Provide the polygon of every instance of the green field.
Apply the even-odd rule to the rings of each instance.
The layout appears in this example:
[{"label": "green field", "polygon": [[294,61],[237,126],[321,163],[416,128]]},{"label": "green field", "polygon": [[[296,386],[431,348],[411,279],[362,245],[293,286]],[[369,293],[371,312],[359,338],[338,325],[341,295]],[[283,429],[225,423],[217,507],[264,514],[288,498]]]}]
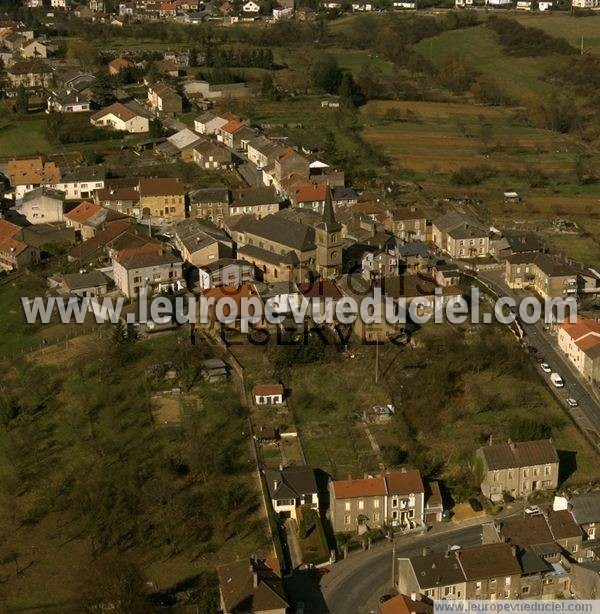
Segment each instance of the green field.
[{"label": "green field", "polygon": [[36,153],[49,153],[53,148],[47,139],[45,131],[46,118],[45,114],[34,118],[15,121],[11,121],[7,120],[6,116],[0,119],[0,156],[17,156],[28,155]]},{"label": "green field", "polygon": [[533,14],[519,14],[513,17],[524,26],[538,28],[553,36],[564,38],[576,48],[580,48],[582,36],[583,37],[584,49],[595,53],[600,53],[600,15],[581,17],[572,17],[567,13],[562,13],[540,14],[535,13]]},{"label": "green field", "polygon": [[538,57],[519,57],[509,56],[496,39],[495,33],[483,25],[472,28],[445,32],[435,37],[424,39],[415,45],[415,49],[423,56],[439,66],[446,60],[449,54],[457,54],[477,71],[495,83],[508,95],[522,102],[526,102],[530,94],[545,95],[552,93],[554,88],[543,77],[548,69],[566,61],[561,57],[552,56]]}]

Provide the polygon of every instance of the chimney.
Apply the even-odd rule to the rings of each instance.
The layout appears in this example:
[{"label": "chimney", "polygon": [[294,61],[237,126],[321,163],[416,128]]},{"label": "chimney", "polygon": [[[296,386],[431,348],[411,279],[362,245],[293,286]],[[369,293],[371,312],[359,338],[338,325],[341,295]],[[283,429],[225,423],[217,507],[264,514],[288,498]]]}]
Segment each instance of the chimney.
[{"label": "chimney", "polygon": [[278,481],[280,480],[274,480],[273,483],[273,488],[275,491],[278,487],[280,482]]}]

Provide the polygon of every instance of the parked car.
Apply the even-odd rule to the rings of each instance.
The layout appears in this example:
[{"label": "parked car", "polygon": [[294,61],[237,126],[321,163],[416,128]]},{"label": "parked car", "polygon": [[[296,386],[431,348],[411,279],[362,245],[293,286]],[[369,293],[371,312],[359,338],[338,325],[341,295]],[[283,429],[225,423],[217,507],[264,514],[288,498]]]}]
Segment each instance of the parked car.
[{"label": "parked car", "polygon": [[567,404],[571,407],[578,407],[579,404],[577,400],[573,398],[567,398]]},{"label": "parked car", "polygon": [[480,501],[474,497],[470,498],[469,498],[468,502],[472,510],[476,512],[479,512],[483,510],[483,507]]},{"label": "parked car", "polygon": [[528,507],[524,509],[525,514],[530,516],[532,515],[536,515],[541,514],[541,510],[539,506],[535,505]]},{"label": "parked car", "polygon": [[560,388],[564,387],[564,382],[559,373],[553,372],[550,377],[552,383],[555,387]]},{"label": "parked car", "polygon": [[544,362],[540,364],[540,368],[546,373],[551,373],[552,370],[549,364]]}]

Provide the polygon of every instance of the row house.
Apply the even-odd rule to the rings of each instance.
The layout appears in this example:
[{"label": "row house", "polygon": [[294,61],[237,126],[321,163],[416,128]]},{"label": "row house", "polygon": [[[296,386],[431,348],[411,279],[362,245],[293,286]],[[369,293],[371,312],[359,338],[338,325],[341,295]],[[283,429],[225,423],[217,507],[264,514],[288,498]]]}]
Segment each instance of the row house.
[{"label": "row house", "polygon": [[281,200],[274,188],[272,186],[264,187],[252,187],[233,190],[232,195],[232,201],[229,208],[229,214],[234,215],[251,214],[259,219],[268,215],[279,212],[281,205]]},{"label": "row house", "polygon": [[395,587],[400,593],[415,594],[434,600],[486,600],[552,598],[569,596],[570,582],[566,566],[560,563],[550,564],[532,550],[526,553],[510,543],[491,543],[440,553],[431,553],[407,557],[395,558],[393,562],[393,572]]},{"label": "row house", "polygon": [[409,469],[386,472],[373,477],[334,481],[329,482],[330,506],[330,521],[335,532],[362,531],[387,526],[410,527],[423,526],[425,519],[425,489],[419,470]]},{"label": "row house", "polygon": [[156,217],[174,220],[184,219],[186,214],[185,207],[185,188],[182,182],[176,178],[141,178],[138,185],[140,213],[143,218]]},{"label": "row house", "polygon": [[419,241],[427,241],[427,219],[423,211],[419,208],[415,206],[399,207],[386,211],[383,226],[398,238],[406,242]]},{"label": "row house", "polygon": [[94,193],[96,190],[104,188],[107,173],[105,167],[100,165],[86,167],[82,166],[74,169],[63,174],[59,181],[48,184],[52,188],[65,192],[67,200],[76,200],[93,198]]},{"label": "row house", "polygon": [[36,59],[26,60],[17,61],[6,70],[9,83],[12,88],[16,89],[22,86],[25,88],[48,88],[53,84],[54,78],[53,72],[49,65],[42,60]]},{"label": "row house", "polygon": [[231,167],[232,163],[232,154],[230,149],[221,145],[208,141],[204,141],[193,147],[192,157],[193,161],[199,166],[204,169],[209,170],[223,169]]},{"label": "row house", "polygon": [[112,259],[114,279],[115,284],[126,297],[133,298],[139,295],[141,291],[145,291],[149,296],[156,292],[167,290],[176,291],[183,287],[182,260],[161,245],[150,243],[142,247],[126,249],[119,252]]},{"label": "row house", "polygon": [[214,222],[215,224],[220,225],[225,217],[229,217],[230,192],[227,188],[203,188],[189,192],[190,217],[204,218]]},{"label": "row house", "polygon": [[38,248],[26,243],[23,237],[23,229],[19,226],[5,220],[0,220],[0,270],[7,271],[19,270],[25,267],[37,264],[40,260],[40,252]]},{"label": "row house", "polygon": [[126,218],[126,216],[113,210],[88,201],[83,201],[64,215],[64,220],[68,228],[73,228],[77,236],[84,241],[94,237],[98,231],[104,228],[112,222]]},{"label": "row house", "polygon": [[578,316],[574,323],[566,321],[558,327],[557,340],[559,348],[564,352],[578,371],[584,378],[593,383],[600,383],[600,325],[598,321]]},{"label": "row house", "polygon": [[9,160],[7,164],[7,174],[9,179],[10,185],[14,190],[16,200],[21,199],[25,193],[43,186],[50,186],[60,181],[61,175],[59,167],[53,162],[44,162],[40,156],[16,160]]},{"label": "row house", "polygon": [[174,246],[179,252],[183,260],[197,267],[202,267],[214,261],[218,261],[223,258],[230,258],[233,254],[233,247],[230,239],[223,230],[216,227],[212,222],[195,218],[191,218],[179,222],[175,227]]},{"label": "row house", "polygon": [[485,497],[493,501],[500,501],[503,497],[503,493],[507,493],[516,498],[526,497],[537,491],[554,490],[558,486],[559,468],[559,457],[551,440],[540,440],[524,442],[510,442],[483,446],[476,451],[476,461],[482,492]]},{"label": "row house", "polygon": [[255,273],[255,266],[246,261],[229,258],[222,258],[202,266],[198,270],[198,287],[202,290],[216,287],[229,286],[235,287],[254,282],[256,278]]}]

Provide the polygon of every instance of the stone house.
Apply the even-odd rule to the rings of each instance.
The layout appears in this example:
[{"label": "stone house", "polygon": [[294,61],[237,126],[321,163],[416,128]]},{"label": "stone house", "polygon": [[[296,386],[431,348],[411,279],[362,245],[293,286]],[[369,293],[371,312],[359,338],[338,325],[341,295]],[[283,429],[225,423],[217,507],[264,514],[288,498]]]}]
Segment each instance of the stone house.
[{"label": "stone house", "polygon": [[555,490],[558,484],[559,468],[559,458],[551,440],[540,440],[514,443],[510,442],[483,446],[476,451],[476,469],[480,474],[481,490],[484,495],[493,501],[501,501],[505,492],[516,498],[524,497],[541,490]]}]

